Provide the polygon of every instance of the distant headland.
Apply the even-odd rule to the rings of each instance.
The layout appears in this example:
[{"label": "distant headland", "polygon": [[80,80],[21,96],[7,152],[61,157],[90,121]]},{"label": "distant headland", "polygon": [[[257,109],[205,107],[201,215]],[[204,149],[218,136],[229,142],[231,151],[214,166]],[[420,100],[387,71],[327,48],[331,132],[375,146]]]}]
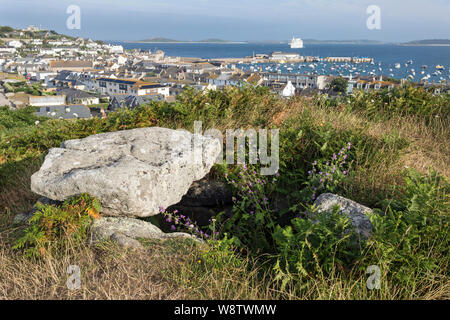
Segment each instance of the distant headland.
[{"label": "distant headland", "polygon": [[450,39],[429,39],[425,40],[420,40],[403,43],[398,44],[398,45],[405,46],[450,46]]}]

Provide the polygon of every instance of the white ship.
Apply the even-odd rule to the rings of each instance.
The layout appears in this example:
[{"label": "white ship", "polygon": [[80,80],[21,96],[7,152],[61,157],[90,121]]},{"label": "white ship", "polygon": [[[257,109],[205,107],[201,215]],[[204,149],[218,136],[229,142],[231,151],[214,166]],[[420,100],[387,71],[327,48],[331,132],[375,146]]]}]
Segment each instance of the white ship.
[{"label": "white ship", "polygon": [[303,48],[303,40],[300,38],[293,38],[291,42],[289,43],[291,48],[293,49],[302,48]]}]

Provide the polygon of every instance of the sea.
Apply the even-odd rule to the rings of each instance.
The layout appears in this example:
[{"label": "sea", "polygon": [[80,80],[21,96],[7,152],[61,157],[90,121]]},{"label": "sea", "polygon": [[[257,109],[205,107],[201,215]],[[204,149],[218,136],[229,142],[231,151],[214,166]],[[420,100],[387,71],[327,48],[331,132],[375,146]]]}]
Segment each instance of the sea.
[{"label": "sea", "polygon": [[[169,56],[194,57],[205,59],[234,58],[241,58],[258,54],[268,54],[277,51],[298,53],[302,56],[327,57],[368,57],[374,59],[374,63],[362,63],[358,64],[346,63],[333,63],[319,62],[313,63],[257,64],[259,65],[239,63],[235,67],[248,71],[262,71],[284,73],[307,74],[341,75],[345,76],[354,75],[375,75],[399,79],[406,78],[412,81],[445,82],[450,82],[450,46],[403,46],[392,44],[312,44],[300,49],[291,49],[287,43],[282,44],[254,43],[145,43],[112,42],[110,43],[122,45],[125,49],[162,50]],[[443,69],[437,69],[436,66],[443,66]]]}]

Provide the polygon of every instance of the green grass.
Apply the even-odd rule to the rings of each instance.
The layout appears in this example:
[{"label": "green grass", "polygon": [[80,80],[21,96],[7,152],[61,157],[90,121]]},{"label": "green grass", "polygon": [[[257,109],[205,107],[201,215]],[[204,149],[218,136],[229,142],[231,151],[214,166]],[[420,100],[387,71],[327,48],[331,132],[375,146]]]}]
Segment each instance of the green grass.
[{"label": "green grass", "polygon": [[[170,262],[158,273],[162,280],[183,295],[196,298],[263,299],[449,299],[449,245],[449,134],[450,95],[435,96],[430,92],[408,86],[389,92],[357,92],[355,96],[330,99],[325,97],[281,99],[262,88],[233,88],[201,94],[189,89],[172,104],[160,102],[110,114],[106,119],[67,121],[38,119],[28,110],[12,111],[0,108],[0,211],[11,215],[29,210],[39,197],[29,190],[29,178],[40,166],[49,148],[56,147],[66,140],[80,138],[98,133],[152,126],[193,129],[194,121],[203,120],[203,129],[272,128],[280,128],[280,169],[277,177],[259,177],[258,166],[233,166],[215,165],[212,175],[231,184],[235,199],[232,218],[219,214],[214,223],[202,231],[219,233],[204,245],[192,247],[178,243],[158,252],[159,243],[146,242],[145,260],[155,253],[185,257]],[[369,239],[359,241],[347,219],[332,212],[322,214],[315,224],[305,218],[304,212],[322,192],[333,192],[373,208],[377,215],[371,217],[375,229]],[[381,289],[367,290],[367,268],[374,265],[381,269]],[[41,213],[51,219],[71,213],[66,208],[41,207]],[[54,242],[60,241],[62,221],[56,227]],[[21,250],[11,252],[18,261],[25,258]],[[325,183],[318,171],[332,173]],[[0,232],[11,234],[11,226],[6,223]],[[125,297],[120,288],[114,287],[116,297]],[[91,286],[86,296],[97,296]],[[64,221],[74,221],[69,214]],[[134,255],[126,252],[118,255]],[[92,262],[93,270],[98,266]]]}]

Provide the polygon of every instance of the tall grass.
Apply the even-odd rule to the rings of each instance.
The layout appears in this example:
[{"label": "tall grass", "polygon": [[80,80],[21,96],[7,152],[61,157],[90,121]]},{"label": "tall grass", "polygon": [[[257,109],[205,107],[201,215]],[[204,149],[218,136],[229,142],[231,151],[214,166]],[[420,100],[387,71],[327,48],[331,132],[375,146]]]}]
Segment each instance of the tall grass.
[{"label": "tall grass", "polygon": [[[282,99],[261,88],[231,88],[201,94],[189,88],[172,104],[160,102],[110,114],[108,118],[71,121],[37,119],[29,110],[14,112],[0,108],[0,210],[3,223],[0,228],[0,298],[110,298],[272,299],[449,299],[448,257],[449,131],[450,95],[436,96],[424,90],[407,86],[388,92],[356,92],[355,96],[330,99],[323,97]],[[151,126],[193,129],[193,122],[202,120],[204,129],[280,128],[280,175],[258,188],[255,196],[248,196],[249,182],[258,184],[261,177],[246,174],[237,166],[216,166],[213,171],[216,177],[232,183],[235,194],[234,216],[219,215],[214,227],[219,233],[218,239],[202,244],[144,241],[145,250],[127,251],[107,242],[96,247],[70,241],[61,247],[57,236],[53,240],[56,250],[46,250],[45,258],[30,259],[11,247],[23,233],[23,228],[10,226],[12,215],[29,210],[38,198],[29,188],[30,175],[39,168],[47,151],[65,140],[85,137],[93,134]],[[324,166],[342,146],[352,145],[346,153],[347,164],[333,183],[319,188],[319,192],[334,192],[373,208],[377,214],[371,218],[375,229],[367,241],[355,242],[349,220],[326,212],[317,224],[304,218],[305,208],[310,210],[317,181],[310,173],[316,162]],[[85,272],[82,289],[72,292],[65,287],[66,269],[69,264],[79,264]],[[366,269],[372,264],[381,268],[381,289],[368,290]],[[63,208],[42,207],[43,218],[56,218],[51,213],[71,213]],[[258,168],[248,166],[247,173]]]}]

